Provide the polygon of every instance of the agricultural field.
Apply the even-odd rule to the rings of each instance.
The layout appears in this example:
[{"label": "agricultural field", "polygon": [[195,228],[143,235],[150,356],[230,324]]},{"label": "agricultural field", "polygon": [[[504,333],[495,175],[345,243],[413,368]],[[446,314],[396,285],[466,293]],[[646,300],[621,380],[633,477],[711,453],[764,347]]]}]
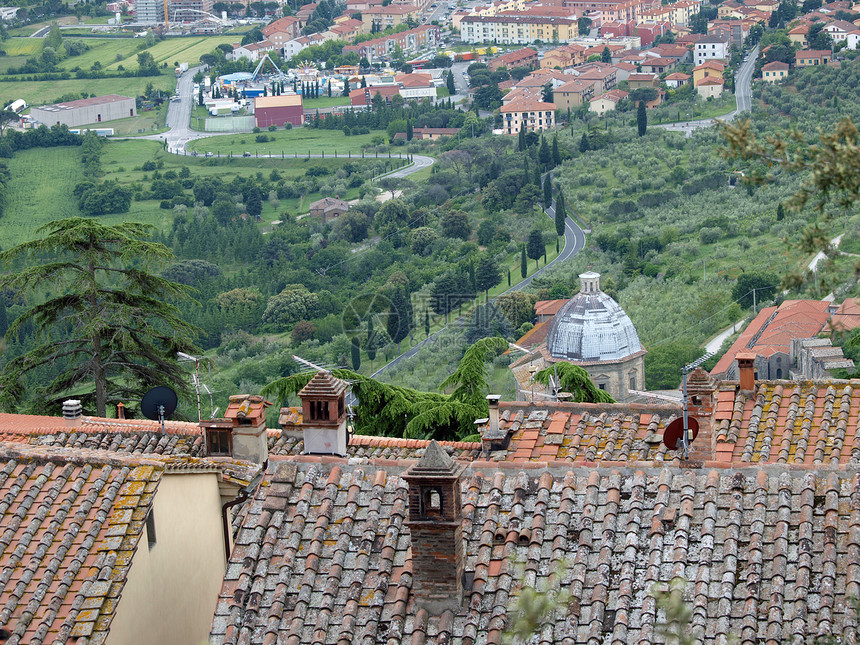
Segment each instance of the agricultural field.
[{"label": "agricultural field", "polygon": [[10,38],[3,42],[2,47],[8,56],[34,56],[41,52],[43,48],[44,39],[34,38]]},{"label": "agricultural field", "polygon": [[384,137],[385,131],[379,131],[364,135],[345,136],[341,130],[324,130],[303,127],[262,133],[269,141],[257,142],[257,135],[251,133],[238,135],[234,134],[204,138],[188,144],[190,149],[200,152],[212,152],[224,154],[242,155],[246,150],[252,154],[270,154],[275,155],[283,153],[287,155],[318,154],[361,155],[361,151],[374,145],[374,137]]},{"label": "agricultural field", "polygon": [[0,84],[0,90],[7,96],[22,98],[32,105],[39,105],[53,103],[60,97],[69,94],[78,94],[83,90],[97,96],[109,94],[116,94],[135,97],[143,93],[147,84],[152,83],[154,88],[169,93],[174,91],[176,82],[172,69],[169,75],[165,74],[155,77],[143,77],[88,79],[84,81],[76,79],[49,81],[31,81],[9,82]]},{"label": "agricultural field", "polygon": [[308,109],[325,108],[337,106],[346,106],[350,105],[350,98],[336,95],[329,97],[324,95],[318,98],[310,98],[303,101],[303,106]]}]

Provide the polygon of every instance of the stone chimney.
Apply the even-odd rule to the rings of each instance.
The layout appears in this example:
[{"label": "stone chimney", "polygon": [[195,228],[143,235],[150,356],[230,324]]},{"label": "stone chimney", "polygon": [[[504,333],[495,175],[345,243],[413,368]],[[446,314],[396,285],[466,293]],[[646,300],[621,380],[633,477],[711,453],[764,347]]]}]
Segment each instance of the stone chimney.
[{"label": "stone chimney", "polygon": [[301,424],[305,453],[337,455],[343,456],[347,455],[348,438],[345,403],[347,384],[326,371],[319,371],[299,393],[302,404],[302,419]]},{"label": "stone chimney", "polygon": [[752,393],[755,389],[755,368],[754,364],[757,356],[754,352],[741,352],[736,355],[741,392],[748,392]]},{"label": "stone chimney", "polygon": [[714,408],[714,395],[716,391],[716,383],[711,380],[708,373],[699,366],[688,375],[687,385],[688,399],[688,409],[692,415],[710,416]]},{"label": "stone chimney", "polygon": [[409,518],[406,523],[411,533],[412,570],[413,574],[412,588],[416,605],[437,616],[447,610],[456,612],[462,601],[464,564],[464,548],[461,525],[462,513],[460,478],[465,466],[459,465],[433,439],[426,449],[421,459],[400,476],[408,483]]},{"label": "stone chimney", "polygon": [[273,404],[259,395],[233,395],[230,399],[223,419],[214,419],[202,422],[201,426],[204,430],[207,455],[223,455],[258,463],[264,463],[268,458],[266,415],[265,409]]},{"label": "stone chimney", "polygon": [[481,434],[482,450],[486,453],[494,451],[506,449],[509,442],[509,438],[507,430],[501,430],[499,421],[500,419],[499,402],[501,397],[500,395],[491,394],[486,396],[489,409],[489,417],[486,426],[482,429]]},{"label": "stone chimney", "polygon": [[82,416],[82,405],[80,400],[70,399],[63,402],[62,408],[65,425],[69,427],[79,427]]}]

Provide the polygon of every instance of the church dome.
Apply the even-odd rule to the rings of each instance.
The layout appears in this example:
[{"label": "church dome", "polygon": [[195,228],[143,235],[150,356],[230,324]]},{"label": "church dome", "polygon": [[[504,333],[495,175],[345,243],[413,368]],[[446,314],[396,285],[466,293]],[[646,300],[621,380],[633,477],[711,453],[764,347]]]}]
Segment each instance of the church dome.
[{"label": "church dome", "polygon": [[624,359],[643,350],[632,322],[615,300],[600,290],[598,273],[588,272],[580,275],[581,290],[563,306],[553,318],[547,337],[547,349],[553,358],[582,362],[615,361]]}]

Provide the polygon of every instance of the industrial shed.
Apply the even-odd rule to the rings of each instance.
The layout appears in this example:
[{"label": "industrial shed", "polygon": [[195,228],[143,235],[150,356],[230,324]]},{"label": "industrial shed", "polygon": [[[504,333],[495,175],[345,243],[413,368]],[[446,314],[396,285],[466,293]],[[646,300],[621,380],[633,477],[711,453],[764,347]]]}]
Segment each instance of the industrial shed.
[{"label": "industrial shed", "polygon": [[303,107],[301,95],[289,95],[256,97],[254,102],[256,123],[257,127],[264,128],[274,125],[283,127],[287,122],[297,127],[303,123]]},{"label": "industrial shed", "polygon": [[61,103],[41,106],[32,108],[30,114],[33,119],[48,126],[59,125],[65,125],[73,127],[110,121],[136,116],[136,103],[134,98],[116,95],[108,95]]}]

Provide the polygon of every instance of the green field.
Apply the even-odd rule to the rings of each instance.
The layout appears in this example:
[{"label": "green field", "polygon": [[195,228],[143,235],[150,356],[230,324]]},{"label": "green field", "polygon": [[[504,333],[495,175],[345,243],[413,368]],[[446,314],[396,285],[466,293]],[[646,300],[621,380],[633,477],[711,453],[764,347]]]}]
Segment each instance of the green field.
[{"label": "green field", "polygon": [[347,97],[333,95],[332,97],[324,96],[313,99],[308,99],[303,101],[303,106],[308,109],[321,108],[325,108],[337,106],[343,106],[350,105],[350,99]]},{"label": "green field", "polygon": [[140,77],[93,79],[82,80],[74,79],[51,81],[25,81],[0,83],[0,91],[6,96],[25,99],[30,105],[41,105],[55,102],[61,96],[84,91],[97,96],[109,94],[116,94],[135,97],[143,93],[147,84],[151,82],[155,88],[169,93],[174,91],[176,84],[175,76],[172,69],[170,73],[155,77]]},{"label": "green field", "polygon": [[384,131],[377,131],[367,135],[345,136],[341,130],[325,130],[309,128],[294,128],[290,130],[279,130],[275,132],[262,132],[272,140],[264,143],[257,143],[255,133],[216,136],[198,140],[189,144],[190,149],[200,152],[214,152],[225,154],[242,155],[245,151],[261,154],[321,154],[346,155],[350,153],[360,155],[362,150],[370,147],[374,136],[385,135]]},{"label": "green field", "polygon": [[10,38],[2,43],[2,49],[6,52],[8,56],[33,56],[42,52],[44,40],[39,38]]}]

